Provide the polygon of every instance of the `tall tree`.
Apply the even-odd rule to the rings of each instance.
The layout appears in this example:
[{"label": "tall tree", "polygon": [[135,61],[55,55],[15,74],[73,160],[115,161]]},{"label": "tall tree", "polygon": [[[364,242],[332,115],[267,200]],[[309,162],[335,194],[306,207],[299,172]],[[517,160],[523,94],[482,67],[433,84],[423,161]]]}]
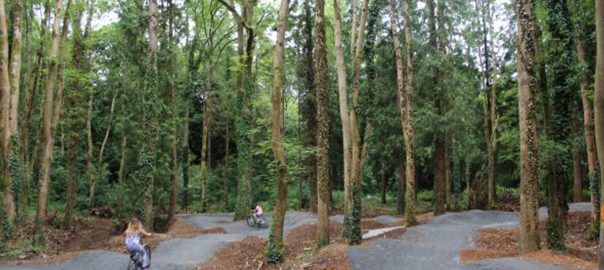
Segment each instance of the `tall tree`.
[{"label": "tall tree", "polygon": [[[344,211],[348,213],[351,211],[350,182],[352,161],[351,144],[351,138],[350,115],[348,101],[348,97],[346,68],[344,52],[342,41],[341,17],[340,15],[339,0],[334,0],[334,21],[333,21],[337,72],[339,105],[339,109],[342,126],[343,163],[344,171]],[[344,234],[348,236],[348,215],[346,213],[345,218]],[[353,33],[355,32],[353,28]]]},{"label": "tall tree", "polygon": [[406,203],[405,216],[407,226],[411,226],[417,223],[415,215],[416,192],[415,179],[415,154],[414,139],[413,116],[414,69],[413,58],[413,39],[411,27],[410,4],[410,0],[403,1],[404,37],[406,56],[406,65],[405,96],[404,100],[405,108],[405,120],[403,124],[403,130],[405,142],[406,166],[405,172],[406,186]]},{"label": "tall tree", "polygon": [[[364,142],[361,148],[361,140],[358,115],[355,109],[349,109],[350,115],[350,125],[352,153],[351,165],[350,195],[352,200],[351,209],[348,213],[350,217],[349,244],[359,244],[362,239],[362,232],[360,227],[361,219],[361,194],[362,170],[367,151],[368,139],[371,132],[371,125],[368,123],[365,130]],[[368,12],[368,0],[364,0],[362,6],[356,43],[355,51],[353,59],[352,100],[352,108],[356,108],[359,104],[361,68],[361,64],[364,59],[364,43],[366,24]]]},{"label": "tall tree", "polygon": [[[302,103],[301,113],[305,123],[303,144],[308,147],[317,147],[316,115],[317,111],[316,106],[316,89],[314,83],[315,78],[314,65],[314,57],[313,52],[314,48],[313,31],[313,16],[311,4],[311,0],[304,0],[304,20],[303,33],[304,39],[303,44],[304,64],[303,62],[304,76],[303,81],[305,92]],[[306,160],[307,172],[307,181],[310,188],[310,195],[309,208],[311,212],[317,213],[317,176],[316,155],[313,153],[308,156]]]},{"label": "tall tree", "polygon": [[284,51],[285,31],[286,33],[289,5],[289,0],[282,0],[279,12],[279,16],[277,24],[277,38],[275,48],[273,67],[273,80],[272,99],[271,122],[272,146],[278,173],[278,189],[277,187],[278,200],[274,210],[273,219],[273,223],[267,247],[267,255],[269,262],[276,263],[283,261],[284,257],[283,242],[283,228],[287,203],[288,181],[288,172],[283,143],[283,118],[281,105],[282,101],[283,81],[283,65]]},{"label": "tall tree", "polygon": [[581,82],[580,83],[581,99],[583,111],[583,132],[585,141],[587,158],[588,177],[591,191],[592,213],[592,228],[599,228],[600,205],[599,186],[599,179],[597,179],[597,171],[598,171],[596,146],[594,130],[594,110],[590,98],[590,75],[586,67],[588,66],[587,61],[586,35],[585,31],[586,25],[593,22],[586,22],[582,12],[582,5],[583,1],[574,0],[574,16],[577,22],[576,28],[577,36],[576,48],[578,61],[581,68],[580,73]]},{"label": "tall tree", "polygon": [[241,14],[236,9],[232,0],[230,4],[223,0],[217,0],[222,4],[231,12],[237,23],[237,51],[239,58],[239,62],[243,69],[238,71],[237,78],[238,98],[238,107],[240,114],[235,118],[238,155],[238,165],[239,175],[237,200],[234,219],[239,220],[246,218],[248,209],[251,203],[252,167],[252,136],[250,133],[253,122],[251,104],[251,100],[254,90],[254,79],[252,75],[253,62],[256,45],[256,28],[252,26],[254,10],[258,2],[257,0],[244,0],[241,4]]},{"label": "tall tree", "polygon": [[42,123],[43,129],[43,145],[41,154],[39,184],[38,185],[39,192],[38,197],[36,217],[36,232],[38,233],[41,225],[45,220],[46,216],[46,212],[52,155],[52,151],[54,139],[54,131],[59,113],[61,109],[59,103],[62,98],[61,94],[57,90],[57,103],[55,106],[55,81],[60,73],[58,72],[59,60],[59,56],[62,56],[62,49],[65,47],[61,44],[63,39],[62,37],[67,35],[69,18],[69,11],[71,4],[71,0],[68,0],[64,16],[62,31],[60,27],[61,14],[63,9],[62,1],[57,1],[53,26],[51,46],[48,59],[49,61],[48,72],[45,89],[45,97]]},{"label": "tall tree", "polygon": [[517,53],[519,113],[520,148],[520,242],[520,252],[525,253],[539,250],[538,221],[539,162],[539,136],[537,131],[536,110],[537,74],[536,67],[536,52],[538,39],[536,37],[537,25],[535,15],[535,0],[521,0],[516,2],[515,8],[517,17],[518,36]]},{"label": "tall tree", "polygon": [[[600,172],[604,172],[604,2],[600,0],[596,0],[595,6],[596,6],[595,16],[596,20],[597,50],[596,62],[595,81],[594,110],[595,135],[599,164]],[[599,261],[599,268],[600,270],[604,269],[604,222],[601,218],[600,222]],[[600,188],[604,187],[604,174],[600,173]],[[604,201],[602,196],[600,201]],[[600,195],[604,194],[601,190]]]},{"label": "tall tree", "polygon": [[[326,22],[324,12],[325,8],[325,4],[324,0],[317,0],[315,6],[316,39],[315,40],[315,71],[316,73],[315,80],[317,103],[317,144],[318,148],[317,161],[317,198],[318,220],[318,227],[317,236],[318,246],[321,247],[329,244],[329,215],[328,210],[329,194],[329,135],[330,131],[329,100],[327,55],[326,34]],[[338,9],[337,2],[338,0],[334,0],[334,9]]]},{"label": "tall tree", "polygon": [[157,29],[160,16],[156,0],[149,0],[148,38],[148,57],[146,70],[146,79],[144,88],[144,108],[143,123],[147,128],[145,131],[145,139],[142,156],[140,161],[146,168],[144,183],[144,221],[145,227],[152,229],[154,216],[153,205],[154,178],[156,164],[155,159],[157,135],[159,127],[156,118],[158,115],[153,107],[157,101],[158,79],[157,57],[158,45],[158,33]]},{"label": "tall tree", "polygon": [[[574,52],[575,48],[572,35],[573,31],[569,7],[566,0],[547,0],[546,4],[548,15],[546,21],[548,30],[553,39],[548,43],[547,51],[549,62],[548,73],[551,77],[551,83],[550,87],[553,101],[551,109],[550,122],[547,131],[547,138],[565,149],[571,149],[571,115],[575,97],[575,88],[571,75],[574,71],[573,64],[575,60]],[[547,225],[548,247],[552,249],[565,250],[564,237],[564,230],[567,208],[566,198],[568,182],[571,176],[567,168],[571,168],[571,155],[567,151],[559,153],[548,161],[547,183],[548,205],[548,212],[549,216]]]}]

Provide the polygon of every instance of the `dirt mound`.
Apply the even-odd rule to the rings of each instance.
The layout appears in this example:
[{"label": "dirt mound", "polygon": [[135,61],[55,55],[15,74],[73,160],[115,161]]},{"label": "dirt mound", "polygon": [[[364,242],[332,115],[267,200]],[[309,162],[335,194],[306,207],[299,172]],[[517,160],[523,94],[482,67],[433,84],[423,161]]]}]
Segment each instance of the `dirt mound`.
[{"label": "dirt mound", "polygon": [[263,269],[264,261],[262,261],[264,249],[267,242],[266,240],[258,237],[246,237],[245,239],[233,243],[226,246],[217,252],[212,259],[201,265],[196,268],[198,270],[219,270],[242,269]]},{"label": "dirt mound", "polygon": [[348,258],[348,245],[343,243],[336,243],[328,246],[320,250],[318,253],[309,264],[305,265],[304,269],[323,270],[353,270],[352,265]]},{"label": "dirt mound", "polygon": [[[565,243],[567,248],[567,252],[561,253],[545,249],[541,251],[521,256],[527,259],[546,263],[566,266],[583,269],[595,269],[597,260],[597,240],[591,238],[589,229],[591,220],[589,212],[578,212],[574,213],[570,213],[566,221]],[[519,237],[519,233],[518,228],[508,229],[495,229],[490,228],[478,230],[475,241],[478,248],[462,251],[461,256],[463,263],[469,263],[476,260],[480,260],[492,258],[520,256],[518,251],[519,247],[518,241]],[[541,247],[546,247],[546,222],[540,222],[539,227],[540,233]]]},{"label": "dirt mound", "polygon": [[[69,230],[50,226],[44,227],[44,237],[46,240],[46,247],[33,251],[29,251],[18,245],[24,245],[24,241],[15,241],[9,243],[9,247],[15,250],[20,249],[24,249],[21,254],[0,258],[0,264],[33,263],[50,263],[59,262],[77,255],[85,251],[96,250],[106,250],[118,252],[124,252],[123,224],[117,223],[112,219],[99,218],[94,217],[81,221],[76,222],[74,228]],[[191,238],[203,234],[223,234],[226,232],[221,228],[214,228],[203,230],[197,228],[183,221],[176,220],[170,228],[169,232],[162,234],[154,234],[150,237],[146,237],[143,241],[153,249],[158,246],[160,242],[176,238]],[[20,227],[18,235],[30,235],[33,230],[33,224],[26,224]],[[34,240],[32,236],[19,236],[14,239],[26,239],[26,243],[30,243]]]}]

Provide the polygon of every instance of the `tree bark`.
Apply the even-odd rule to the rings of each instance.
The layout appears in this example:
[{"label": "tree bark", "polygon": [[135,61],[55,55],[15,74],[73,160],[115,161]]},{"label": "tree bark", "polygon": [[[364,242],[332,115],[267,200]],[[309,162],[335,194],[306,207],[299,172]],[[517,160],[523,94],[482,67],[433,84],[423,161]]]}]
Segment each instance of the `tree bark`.
[{"label": "tree bark", "polygon": [[346,66],[343,46],[342,41],[341,19],[339,5],[339,0],[334,0],[334,19],[333,23],[334,31],[335,48],[336,58],[336,65],[338,85],[339,109],[342,126],[343,149],[344,183],[344,211],[348,214],[351,210],[350,183],[352,155],[350,151],[351,143],[350,134],[351,136],[351,131],[349,115],[350,115],[348,102]]},{"label": "tree bark", "polygon": [[[362,239],[362,232],[360,227],[361,217],[361,188],[362,174],[361,139],[359,129],[359,120],[355,109],[349,109],[350,113],[350,127],[352,152],[350,190],[352,200],[350,215],[351,219],[349,233],[349,244],[359,244]],[[360,89],[361,63],[364,58],[364,39],[368,9],[368,0],[364,0],[363,2],[359,25],[357,39],[356,51],[353,58],[352,104],[352,108],[358,107],[358,101],[360,93]],[[365,137],[365,143],[367,143],[368,137]],[[368,124],[368,130],[370,125]]]},{"label": "tree bark", "polygon": [[[580,88],[583,113],[583,132],[585,141],[587,158],[588,177],[590,185],[590,200],[592,204],[592,227],[595,228],[599,227],[599,218],[600,214],[599,199],[599,179],[597,179],[597,171],[598,169],[595,137],[594,130],[594,114],[593,105],[590,100],[590,79],[586,69],[581,70],[581,71],[581,79]],[[588,65],[586,57],[586,44],[584,31],[579,24],[577,31],[577,57],[580,65],[585,67]],[[573,1],[576,12],[579,8],[579,1]],[[579,17],[578,13],[574,16]]]},{"label": "tree bark", "polygon": [[517,17],[518,37],[517,60],[519,95],[520,160],[520,242],[520,253],[526,253],[539,250],[538,221],[538,201],[539,179],[539,135],[537,131],[536,108],[537,77],[535,68],[536,42],[541,42],[536,37],[537,26],[535,15],[535,0],[518,0],[515,7]]},{"label": "tree bark", "polygon": [[8,43],[7,16],[5,10],[4,1],[0,0],[0,148],[1,152],[0,163],[0,185],[2,194],[3,210],[7,217],[10,225],[14,224],[15,208],[12,193],[12,181],[10,173],[9,156],[11,151],[10,147],[11,125],[10,117],[11,91],[10,79],[11,75],[9,69],[9,48]]},{"label": "tree bark", "polygon": [[[600,0],[596,0],[596,13],[595,11],[596,17],[597,53],[596,63],[595,80],[594,110],[595,136],[600,172],[604,172],[604,2]],[[601,218],[600,223],[599,259],[599,268],[600,270],[604,269],[604,222]],[[600,188],[604,187],[604,173],[600,173]],[[604,194],[601,189],[600,195]],[[604,201],[601,196],[600,201]]]},{"label": "tree bark", "polygon": [[10,104],[9,123],[10,133],[13,134],[17,132],[18,112],[20,85],[21,57],[22,29],[22,21],[24,9],[23,4],[23,0],[14,0],[13,8],[12,27],[13,25],[10,61],[10,72],[9,76],[11,89],[10,92]]},{"label": "tree bark", "polygon": [[[144,223],[145,227],[152,230],[153,228],[154,215],[153,206],[154,175],[155,168],[154,164],[155,157],[158,124],[155,118],[157,115],[145,115],[143,117],[143,124],[148,125],[144,135],[146,138],[145,143],[143,148],[148,156],[144,157],[145,166],[148,166],[148,171],[151,175],[145,175],[144,192]],[[157,28],[160,16],[156,0],[149,0],[148,44],[148,50],[149,56],[147,65],[149,65],[147,83],[144,95],[144,99],[148,104],[152,104],[157,101],[154,97],[157,95],[154,92],[158,90],[158,80],[157,55],[158,45]]]},{"label": "tree bark", "polygon": [[[189,186],[190,176],[189,167],[190,163],[189,158],[189,105],[188,101],[185,101],[185,109],[183,131],[183,138],[181,150],[182,154],[182,159],[183,183],[183,191],[181,208],[187,213],[189,204]],[[228,192],[225,196],[227,204],[228,204]],[[228,126],[227,128],[227,146],[228,144]],[[228,157],[228,152],[226,153],[227,157]]]},{"label": "tree bark", "polygon": [[[60,36],[60,24],[61,14],[63,7],[62,1],[57,1],[55,11],[55,15],[54,19],[51,46],[49,57],[48,75],[46,83],[44,109],[42,118],[43,132],[43,142],[40,165],[39,188],[39,192],[37,205],[35,233],[39,233],[41,224],[45,222],[50,172],[54,131],[53,127],[57,120],[57,115],[56,111],[61,109],[58,105],[53,111],[55,79],[57,78],[57,65],[59,61],[58,57],[60,44],[62,39]],[[68,0],[63,23],[63,35],[66,35],[68,27],[69,10],[71,5],[71,0]],[[57,93],[57,102],[61,99],[59,93]]]},{"label": "tree bark", "polygon": [[[104,178],[104,151],[107,144],[110,133],[112,128],[114,117],[115,102],[117,97],[118,91],[119,90],[116,90],[113,95],[110,107],[110,111],[109,120],[105,133],[100,149],[98,159],[98,165],[97,170],[99,177],[99,181],[103,182]],[[93,207],[91,203],[91,210],[92,208]]]},{"label": "tree bark", "polygon": [[200,212],[205,213],[207,210],[207,165],[208,143],[208,128],[210,120],[209,112],[210,113],[209,107],[210,97],[212,93],[213,67],[211,63],[208,63],[208,66],[206,82],[206,98],[203,102],[202,113],[203,111],[203,122],[201,142],[202,143],[200,157],[201,157],[200,168],[200,182],[201,192],[200,196],[201,200],[201,207]]},{"label": "tree bark", "polygon": [[125,164],[126,156],[127,136],[122,132],[121,145],[120,143],[121,150],[120,165],[118,173],[118,183],[119,187],[118,202],[118,216],[123,218],[124,210],[124,203],[125,181]]},{"label": "tree bark", "polygon": [[89,95],[86,127],[87,131],[87,167],[89,183],[89,208],[91,211],[94,207],[95,187],[95,180],[93,160],[93,151],[94,147],[92,137],[92,127],[91,129],[92,118],[93,102],[94,94],[91,92]]},{"label": "tree bark", "polygon": [[[320,248],[329,244],[329,215],[328,211],[329,189],[329,140],[330,128],[329,105],[328,73],[327,58],[326,33],[326,23],[324,14],[325,4],[324,0],[316,0],[316,6],[315,19],[316,23],[315,64],[315,70],[316,74],[315,81],[317,100],[317,144],[318,148],[317,161],[317,196],[318,220],[317,243]],[[338,9],[337,2],[334,2],[334,9]]]},{"label": "tree bark", "polygon": [[581,160],[580,150],[580,146],[578,140],[580,133],[578,114],[578,113],[575,109],[571,115],[572,121],[572,144],[573,166],[573,202],[582,202],[582,176],[583,176]]},{"label": "tree bark", "polygon": [[[317,111],[316,104],[316,91],[314,83],[315,79],[314,62],[314,57],[313,52],[314,48],[313,31],[313,16],[311,8],[310,0],[305,0],[304,5],[304,37],[303,49],[305,65],[304,82],[304,87],[306,91],[304,98],[303,109],[302,113],[306,123],[304,144],[308,147],[312,147],[316,148],[317,130],[316,115]],[[317,213],[317,177],[316,154],[312,153],[305,161],[308,167],[307,182],[310,188],[310,195],[309,208],[312,213]]]},{"label": "tree bark", "polygon": [[413,102],[414,80],[413,51],[412,44],[413,40],[411,28],[410,5],[410,0],[405,0],[403,3],[403,9],[404,27],[406,58],[406,72],[407,76],[405,82],[405,99],[404,97],[405,109],[404,133],[405,141],[406,167],[405,180],[406,178],[406,207],[405,211],[406,225],[411,226],[417,223],[415,215],[416,192],[415,175],[415,159],[414,140],[413,117]]},{"label": "tree bark", "polygon": [[[80,145],[80,134],[82,119],[77,111],[83,104],[79,94],[67,93],[67,102],[70,109],[67,113],[68,147],[67,167],[68,175],[68,180],[66,200],[65,214],[63,222],[64,227],[71,228],[73,224],[73,210],[75,204],[79,174],[77,156]],[[73,33],[72,66],[78,69],[83,69],[84,45],[82,38],[81,20],[83,12],[83,9],[77,9],[75,17],[73,21]],[[82,90],[82,83],[78,80],[74,80],[69,87],[75,91]]]},{"label": "tree bark", "polygon": [[284,116],[282,112],[283,70],[284,46],[289,4],[289,0],[282,0],[279,12],[279,16],[277,26],[277,38],[276,42],[273,66],[273,79],[272,100],[271,123],[272,147],[278,173],[278,185],[277,189],[278,199],[273,215],[272,238],[269,238],[269,243],[267,247],[267,253],[278,256],[267,256],[272,263],[282,262],[284,254],[283,233],[283,228],[287,203],[288,181],[288,172],[283,143],[283,129],[282,120]]}]

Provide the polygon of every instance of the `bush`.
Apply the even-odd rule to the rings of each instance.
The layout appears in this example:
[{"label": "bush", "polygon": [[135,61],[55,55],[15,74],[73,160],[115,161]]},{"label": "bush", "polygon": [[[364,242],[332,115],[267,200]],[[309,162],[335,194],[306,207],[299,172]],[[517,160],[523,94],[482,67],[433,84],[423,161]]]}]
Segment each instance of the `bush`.
[{"label": "bush", "polygon": [[421,201],[427,202],[431,202],[434,200],[435,196],[435,194],[433,190],[421,190],[418,194],[418,199]]}]

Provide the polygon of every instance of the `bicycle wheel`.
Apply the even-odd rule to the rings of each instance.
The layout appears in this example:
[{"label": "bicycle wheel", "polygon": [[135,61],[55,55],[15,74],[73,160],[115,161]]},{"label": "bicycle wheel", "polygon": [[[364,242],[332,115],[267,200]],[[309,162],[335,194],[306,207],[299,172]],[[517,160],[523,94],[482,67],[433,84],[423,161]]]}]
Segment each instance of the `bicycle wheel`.
[{"label": "bicycle wheel", "polygon": [[133,260],[131,258],[127,267],[128,270],[137,270],[138,267],[136,262]]},{"label": "bicycle wheel", "polygon": [[256,223],[253,217],[251,216],[250,215],[247,219],[247,225],[251,227],[253,227],[257,224]]}]

